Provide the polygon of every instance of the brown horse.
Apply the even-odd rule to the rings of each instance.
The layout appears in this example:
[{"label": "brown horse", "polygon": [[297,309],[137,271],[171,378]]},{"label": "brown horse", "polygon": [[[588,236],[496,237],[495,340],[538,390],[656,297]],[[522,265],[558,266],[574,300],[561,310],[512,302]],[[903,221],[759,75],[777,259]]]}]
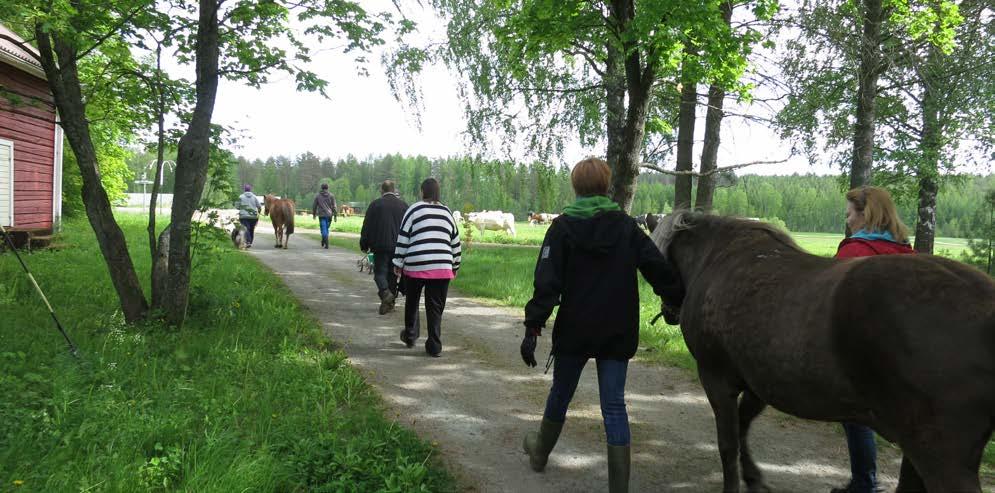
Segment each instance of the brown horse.
[{"label": "brown horse", "polygon": [[269,216],[275,232],[276,240],[275,248],[282,248],[287,249],[289,245],[289,237],[294,231],[295,201],[288,199],[279,199],[270,194],[264,195],[264,213]]},{"label": "brown horse", "polygon": [[697,362],[700,379],[715,415],[725,492],[740,491],[739,467],[750,492],[768,490],[746,444],[750,423],[768,404],[789,414],[821,421],[847,421],[869,425],[885,438],[900,445],[904,453],[898,492],[981,492],[978,472],[983,452],[995,425],[995,282],[980,271],[958,262],[929,255],[881,256],[838,260],[807,254],[784,233],[760,222],[684,212],[665,217],[652,238],[683,280],[685,294],[682,300],[665,300],[668,305],[679,306],[679,320],[687,346]]}]

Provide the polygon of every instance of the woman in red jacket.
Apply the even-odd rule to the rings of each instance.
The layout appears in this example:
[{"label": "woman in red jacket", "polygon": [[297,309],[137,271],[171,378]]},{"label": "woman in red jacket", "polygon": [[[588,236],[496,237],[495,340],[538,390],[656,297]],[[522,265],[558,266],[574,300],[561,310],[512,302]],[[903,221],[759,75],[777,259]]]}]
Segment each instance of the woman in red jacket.
[{"label": "woman in red jacket", "polygon": [[[846,223],[852,235],[841,242],[835,258],[846,258],[893,254],[911,254],[915,252],[908,244],[908,229],[899,218],[896,207],[889,193],[885,189],[869,186],[863,186],[849,191],[846,195],[847,201]],[[831,489],[831,493],[873,493],[876,489],[876,446],[873,432],[868,426],[852,423],[843,423],[849,450],[851,469],[851,479],[847,487]]]}]

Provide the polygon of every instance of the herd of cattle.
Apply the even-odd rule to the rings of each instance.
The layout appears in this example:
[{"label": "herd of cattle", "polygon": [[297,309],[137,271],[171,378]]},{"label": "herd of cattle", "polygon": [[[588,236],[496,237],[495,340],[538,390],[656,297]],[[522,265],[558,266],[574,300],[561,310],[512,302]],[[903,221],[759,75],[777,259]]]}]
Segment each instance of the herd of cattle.
[{"label": "herd of cattle", "polygon": [[[466,219],[471,225],[479,230],[482,235],[484,231],[501,231],[513,237],[516,235],[514,214],[500,211],[481,211],[468,213]],[[634,218],[637,223],[652,233],[662,218],[663,214],[642,214]],[[557,218],[560,214],[528,212],[528,221],[530,225],[548,224]],[[453,211],[453,216],[457,223],[464,223],[461,211]]]}]

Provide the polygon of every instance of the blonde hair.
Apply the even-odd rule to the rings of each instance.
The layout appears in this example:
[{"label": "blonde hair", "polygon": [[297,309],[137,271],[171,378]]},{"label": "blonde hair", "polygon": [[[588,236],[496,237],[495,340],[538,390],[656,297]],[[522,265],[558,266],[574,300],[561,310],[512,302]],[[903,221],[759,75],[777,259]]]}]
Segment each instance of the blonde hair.
[{"label": "blonde hair", "polygon": [[871,186],[863,186],[850,190],[846,195],[846,199],[853,204],[856,210],[864,214],[864,229],[871,232],[876,231],[888,231],[898,243],[908,243],[909,230],[899,217],[896,206],[889,192],[882,188]]},{"label": "blonde hair", "polygon": [[591,157],[578,162],[574,167],[571,173],[571,183],[577,196],[603,195],[607,194],[612,174],[611,170],[607,162],[601,159]]}]

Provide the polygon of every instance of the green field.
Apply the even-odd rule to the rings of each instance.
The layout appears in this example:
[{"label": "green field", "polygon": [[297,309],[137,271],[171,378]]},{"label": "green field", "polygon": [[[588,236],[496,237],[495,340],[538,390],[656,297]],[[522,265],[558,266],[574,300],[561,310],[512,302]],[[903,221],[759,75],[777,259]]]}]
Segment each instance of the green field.
[{"label": "green field", "polygon": [[[54,247],[25,257],[80,350],[80,361],[72,360],[43,306],[11,253],[0,256],[0,416],[0,491],[324,491],[453,491],[455,482],[434,460],[434,449],[411,432],[385,418],[379,397],[322,334],[317,322],[305,314],[277,277],[247,254],[232,250],[229,242],[210,243],[196,252],[189,320],[181,331],[152,322],[128,327],[121,319],[106,269],[86,220],[69,221]],[[119,215],[141,278],[146,280],[149,266],[143,219]]]},{"label": "green field", "polygon": [[[492,231],[485,231],[482,237],[475,227],[472,232],[472,242],[541,246],[548,225],[532,225],[527,222],[516,222],[516,236],[512,237],[504,232]],[[817,255],[830,256],[834,254],[839,243],[843,238],[843,234],[791,232],[792,237],[806,250]],[[967,248],[967,240],[960,238],[946,238],[940,237],[935,240],[935,254],[958,259]],[[363,219],[359,216],[351,216],[332,223],[331,230],[339,232],[360,233]],[[318,221],[309,217],[297,216],[296,227],[304,229],[319,229]],[[467,242],[467,232],[464,225],[460,225],[462,239]],[[262,221],[269,221],[265,216]]]}]

